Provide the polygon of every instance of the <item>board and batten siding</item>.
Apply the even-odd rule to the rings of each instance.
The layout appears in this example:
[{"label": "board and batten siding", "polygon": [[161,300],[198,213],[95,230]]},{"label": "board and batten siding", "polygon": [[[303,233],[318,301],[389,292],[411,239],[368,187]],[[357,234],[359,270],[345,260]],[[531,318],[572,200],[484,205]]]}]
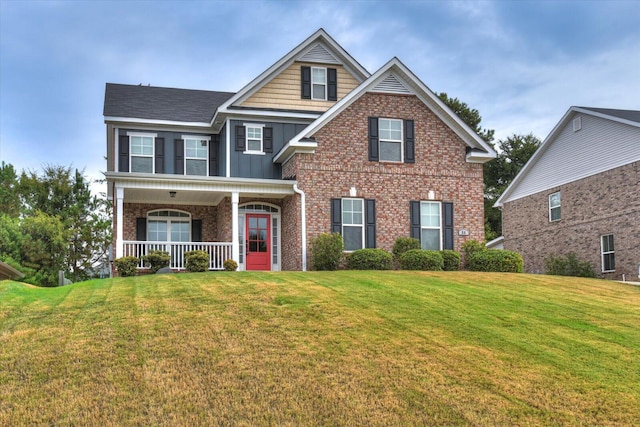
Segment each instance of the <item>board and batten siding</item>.
[{"label": "board and batten siding", "polygon": [[[550,144],[528,171],[503,203],[511,201],[612,169],[640,160],[640,128],[625,124],[586,114],[577,113],[572,116],[565,126]],[[581,129],[574,132],[573,127],[573,120],[578,117],[581,119]]]},{"label": "board and batten siding", "polygon": [[[270,108],[309,111],[325,111],[339,101],[356,87],[359,83],[343,66],[334,64],[324,64],[301,62],[294,62],[292,65],[283,71],[246,100],[239,105],[243,107]],[[320,101],[301,98],[301,66],[336,68],[337,76],[337,101]]]}]

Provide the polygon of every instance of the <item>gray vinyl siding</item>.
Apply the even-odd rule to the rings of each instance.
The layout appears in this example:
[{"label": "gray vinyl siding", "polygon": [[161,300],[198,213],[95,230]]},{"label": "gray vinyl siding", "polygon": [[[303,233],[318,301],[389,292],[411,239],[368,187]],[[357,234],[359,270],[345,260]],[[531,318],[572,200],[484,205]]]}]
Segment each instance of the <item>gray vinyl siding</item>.
[{"label": "gray vinyl siding", "polygon": [[[511,201],[609,170],[640,160],[640,128],[585,114],[578,113],[571,118],[554,140],[546,143],[545,151],[541,153],[535,164],[532,164],[527,173],[503,203]],[[581,130],[573,132],[573,120],[576,116],[581,118]]]},{"label": "gray vinyl siding", "polygon": [[[188,135],[210,137],[212,136],[209,134],[196,133],[187,131],[183,132],[174,132],[150,130],[126,129],[119,129],[119,136],[126,136],[127,132],[146,133],[156,134],[158,138],[164,138],[164,174],[175,174],[175,139],[182,139],[182,135]],[[224,163],[224,158],[218,157],[219,171],[219,175],[223,176],[222,173],[222,167]]]},{"label": "gray vinyl siding", "polygon": [[[308,125],[302,124],[265,122],[253,120],[232,120],[230,123],[231,127],[230,132],[231,138],[230,149],[231,177],[270,179],[282,179],[281,164],[273,164],[273,158],[289,140],[304,129]],[[235,150],[235,126],[242,126],[247,123],[256,124],[262,124],[273,129],[273,152],[262,155],[252,154],[245,154],[244,152]]]}]

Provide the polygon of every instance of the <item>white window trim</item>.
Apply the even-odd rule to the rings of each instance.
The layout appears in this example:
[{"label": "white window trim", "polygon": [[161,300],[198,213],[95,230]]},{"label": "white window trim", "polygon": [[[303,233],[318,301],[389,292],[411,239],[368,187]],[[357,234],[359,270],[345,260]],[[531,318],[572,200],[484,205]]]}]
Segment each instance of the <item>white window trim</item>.
[{"label": "white window trim", "polygon": [[[560,217],[557,219],[552,219],[552,209],[560,208],[560,212],[561,212],[562,200],[560,191],[552,193],[548,195],[548,210],[549,208],[548,214],[549,222],[556,222],[561,220],[562,216],[561,215],[563,214],[560,213]],[[555,195],[559,195],[560,199],[560,204],[556,206],[551,207],[551,197]]]},{"label": "white window trim", "polygon": [[[379,117],[378,120],[378,135],[380,135],[380,120],[399,121],[400,123],[400,139],[396,140],[384,139],[380,137],[378,139],[378,146],[379,158],[380,156],[379,162],[388,163],[404,163],[404,128],[403,130],[404,120],[402,119]],[[381,143],[384,142],[399,143],[400,147],[400,160],[383,160],[381,157],[382,150],[381,149]]]},{"label": "white window trim", "polygon": [[[189,226],[189,241],[187,242],[192,242],[192,217],[191,213],[184,211],[176,209],[156,209],[147,212],[147,222],[151,221],[155,221],[159,222],[163,221],[168,223],[167,232],[167,240],[163,242],[172,243],[171,236],[171,222],[179,222],[183,223],[188,222]],[[188,217],[175,217],[175,221],[170,217],[150,216],[151,213],[159,212],[166,211],[183,213],[188,215]],[[149,239],[149,227],[147,227],[147,239]],[[188,243],[179,241],[181,242],[176,243]],[[157,241],[162,242],[164,241]]]},{"label": "white window trim", "polygon": [[[605,237],[612,236],[613,238],[613,233],[609,233],[611,234],[600,235],[601,257],[601,269],[603,273],[614,272],[615,272],[615,237],[614,240],[614,250],[605,252],[604,250],[603,239]],[[608,254],[613,254],[614,256],[614,269],[610,270],[605,270],[605,255],[610,255]]]},{"label": "white window trim", "polygon": [[187,140],[206,141],[207,145],[207,152],[205,160],[206,162],[206,166],[205,175],[188,175],[189,176],[209,176],[209,159],[210,155],[209,151],[211,146],[210,141],[211,138],[209,136],[187,135],[182,135],[181,138],[184,142],[184,175],[187,175],[187,165],[187,160],[203,160],[202,158],[192,157],[187,157]]},{"label": "white window trim", "polygon": [[[243,123],[243,125],[245,128],[245,150],[242,154],[261,155],[267,155],[264,151],[264,130],[265,124]],[[261,128],[260,150],[249,150],[249,137],[248,128]]]},{"label": "white window trim", "polygon": [[[420,201],[420,227],[421,231],[425,229],[432,230],[436,229],[439,231],[438,244],[439,245],[437,250],[442,250],[443,244],[443,227],[442,206],[442,202],[438,201]],[[422,224],[422,204],[434,204],[437,203],[439,208],[439,226],[437,227],[430,226],[426,226]],[[422,246],[422,232],[421,233],[420,238],[421,248]]]},{"label": "white window trim", "polygon": [[129,137],[129,172],[132,173],[132,159],[134,155],[131,148],[131,137],[152,137],[152,155],[142,155],[136,154],[135,157],[143,157],[152,159],[152,169],[151,173],[155,173],[155,140],[157,137],[157,133],[151,133],[131,132],[127,132],[127,136]]},{"label": "white window trim", "polygon": [[[341,213],[340,211],[341,216],[340,220],[341,224],[341,235],[344,236],[344,229],[345,225],[343,218],[344,210],[344,206],[343,202],[346,200],[352,200],[361,201],[362,213],[362,222],[360,225],[354,224],[349,224],[345,226],[349,227],[361,227],[362,233],[361,249],[365,249],[365,208],[366,210],[365,204],[365,200],[362,198],[342,198],[341,201]],[[349,250],[345,249],[344,253],[350,253],[359,249]]]},{"label": "white window trim", "polygon": [[[328,75],[327,68],[325,67],[311,67],[311,100],[327,101],[328,99]],[[323,84],[324,86],[324,98],[315,98],[314,96],[314,92],[313,90],[314,84],[319,84],[317,85]],[[324,83],[314,83],[314,79],[313,78],[314,74],[313,70],[323,70],[324,72],[325,79]]]}]

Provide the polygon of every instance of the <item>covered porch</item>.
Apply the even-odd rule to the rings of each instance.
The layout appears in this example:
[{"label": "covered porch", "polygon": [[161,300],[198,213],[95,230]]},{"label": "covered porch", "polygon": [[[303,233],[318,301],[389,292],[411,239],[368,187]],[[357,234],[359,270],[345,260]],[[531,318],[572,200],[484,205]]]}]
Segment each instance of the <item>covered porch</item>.
[{"label": "covered porch", "polygon": [[[142,257],[151,251],[158,250],[168,252],[171,258],[170,269],[185,270],[185,254],[190,251],[201,250],[209,254],[209,270],[224,270],[224,260],[232,259],[237,262],[240,269],[280,270],[282,261],[282,201],[289,196],[297,197],[294,190],[295,181],[210,177],[198,177],[144,174],[106,173],[109,189],[114,201],[114,255],[116,259],[126,256]],[[140,260],[139,269],[146,269],[144,263]]]}]

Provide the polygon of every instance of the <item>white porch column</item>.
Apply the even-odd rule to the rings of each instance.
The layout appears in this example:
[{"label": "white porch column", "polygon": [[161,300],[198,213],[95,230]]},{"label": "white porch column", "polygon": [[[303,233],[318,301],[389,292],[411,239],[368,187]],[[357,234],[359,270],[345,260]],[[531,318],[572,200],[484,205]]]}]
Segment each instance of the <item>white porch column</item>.
[{"label": "white porch column", "polygon": [[239,263],[239,242],[238,238],[239,232],[238,209],[239,199],[239,192],[232,192],[231,202],[232,206],[232,259],[238,263]]},{"label": "white porch column", "polygon": [[123,257],[123,210],[124,188],[116,187],[116,210],[117,214],[116,223],[116,259]]}]

